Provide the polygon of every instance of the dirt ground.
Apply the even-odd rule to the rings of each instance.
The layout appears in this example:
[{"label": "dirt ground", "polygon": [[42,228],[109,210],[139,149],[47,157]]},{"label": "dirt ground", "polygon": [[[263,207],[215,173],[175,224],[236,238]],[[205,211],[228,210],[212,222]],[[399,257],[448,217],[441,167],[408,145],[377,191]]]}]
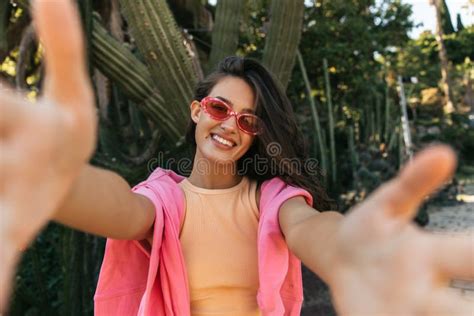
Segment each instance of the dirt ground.
[{"label": "dirt ground", "polygon": [[[456,205],[448,206],[430,206],[428,210],[429,216],[429,223],[425,228],[430,231],[449,234],[459,234],[474,233],[474,184],[464,185],[462,194],[457,195],[457,199],[462,202]],[[450,285],[459,291],[462,296],[474,302],[474,281],[458,280],[453,280]],[[470,260],[474,269],[474,236],[473,239],[473,245],[471,255],[467,258],[459,258],[459,260]]]}]

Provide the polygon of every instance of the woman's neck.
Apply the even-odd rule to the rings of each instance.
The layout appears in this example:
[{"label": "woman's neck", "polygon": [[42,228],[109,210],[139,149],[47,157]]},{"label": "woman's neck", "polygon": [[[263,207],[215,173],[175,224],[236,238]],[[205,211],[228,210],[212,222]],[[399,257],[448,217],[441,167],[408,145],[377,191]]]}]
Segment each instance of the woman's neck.
[{"label": "woman's neck", "polygon": [[239,184],[243,177],[235,172],[235,167],[229,166],[219,166],[208,168],[204,168],[194,165],[190,175],[188,178],[188,181],[195,186],[207,189],[223,189],[230,188]]}]

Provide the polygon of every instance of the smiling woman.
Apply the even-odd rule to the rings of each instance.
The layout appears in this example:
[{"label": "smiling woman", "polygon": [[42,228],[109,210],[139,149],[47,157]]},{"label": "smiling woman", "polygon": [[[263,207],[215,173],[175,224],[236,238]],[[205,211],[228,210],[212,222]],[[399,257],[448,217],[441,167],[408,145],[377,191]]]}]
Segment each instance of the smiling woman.
[{"label": "smiling woman", "polygon": [[[253,137],[239,128],[239,120],[231,116],[226,120],[222,121],[214,119],[210,116],[201,117],[199,102],[193,102],[191,106],[191,117],[185,139],[193,146],[195,152],[193,165],[197,166],[203,163],[203,158],[213,160],[212,167],[217,167],[225,162],[233,167],[225,166],[229,170],[234,170],[234,174],[223,175],[221,171],[217,177],[207,175],[203,181],[196,177],[199,168],[194,168],[189,178],[202,186],[211,187],[206,181],[216,184],[220,181],[235,184],[241,179],[235,175],[244,175],[260,184],[276,176],[280,177],[288,184],[303,188],[312,194],[319,210],[328,210],[335,209],[335,204],[327,195],[322,185],[323,176],[319,168],[306,163],[309,159],[307,148],[295,118],[291,104],[279,83],[260,63],[254,60],[232,56],[224,59],[213,73],[199,83],[195,91],[194,100],[201,101],[208,97],[219,97],[232,107],[234,112],[241,114],[251,112],[257,117],[252,119],[252,123],[258,126],[259,132]],[[218,141],[212,138],[213,133],[236,144],[231,151],[221,154],[215,151]],[[257,163],[267,166],[267,168],[254,168]]]}]

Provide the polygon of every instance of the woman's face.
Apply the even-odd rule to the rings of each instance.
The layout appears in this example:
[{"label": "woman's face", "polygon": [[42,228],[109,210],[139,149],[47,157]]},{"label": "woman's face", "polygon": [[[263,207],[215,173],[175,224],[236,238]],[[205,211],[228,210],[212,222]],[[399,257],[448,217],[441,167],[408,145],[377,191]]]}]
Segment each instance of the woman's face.
[{"label": "woman's face", "polygon": [[[244,132],[239,129],[235,116],[230,116],[226,121],[219,121],[212,118],[203,111],[199,102],[195,101],[191,105],[191,116],[196,125],[196,129],[195,138],[197,146],[196,151],[196,159],[203,159],[222,164],[234,163],[245,154],[250,147],[255,137]],[[209,96],[222,99],[238,113],[246,112],[250,113],[255,111],[255,97],[251,87],[243,80],[236,77],[228,76],[221,79],[213,88],[210,92]],[[214,138],[217,136],[221,137],[231,142],[232,146],[223,145]]]}]

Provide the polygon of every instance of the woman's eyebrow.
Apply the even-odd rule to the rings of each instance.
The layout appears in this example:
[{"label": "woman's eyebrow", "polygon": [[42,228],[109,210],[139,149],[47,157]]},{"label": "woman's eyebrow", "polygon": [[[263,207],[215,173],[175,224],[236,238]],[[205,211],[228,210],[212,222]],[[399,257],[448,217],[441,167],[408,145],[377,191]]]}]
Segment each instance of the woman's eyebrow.
[{"label": "woman's eyebrow", "polygon": [[[223,101],[229,105],[233,108],[233,106],[234,106],[232,102],[224,97],[220,96],[218,96],[214,97]],[[249,108],[245,108],[240,112],[244,112],[253,113],[255,112],[253,109]]]}]

